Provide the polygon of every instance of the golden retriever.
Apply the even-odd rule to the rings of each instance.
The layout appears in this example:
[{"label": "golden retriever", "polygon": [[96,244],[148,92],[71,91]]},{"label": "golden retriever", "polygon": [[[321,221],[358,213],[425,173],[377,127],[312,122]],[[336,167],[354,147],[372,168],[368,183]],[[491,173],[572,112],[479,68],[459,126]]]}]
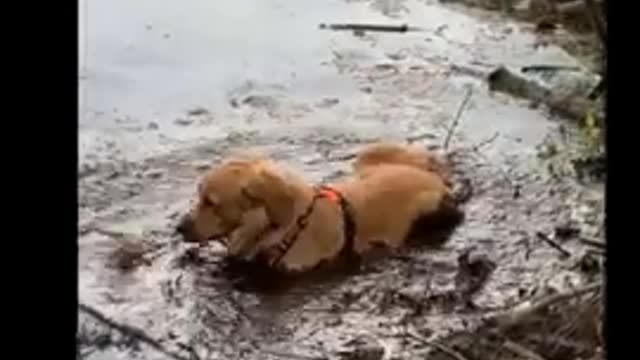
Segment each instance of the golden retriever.
[{"label": "golden retriever", "polygon": [[[417,220],[438,216],[442,213],[457,218],[462,216],[451,197],[449,189],[440,175],[425,169],[417,152],[408,152],[408,156],[398,156],[402,151],[397,147],[374,147],[383,156],[360,156],[354,165],[358,172],[328,189],[320,190],[310,185],[300,177],[279,167],[275,163],[262,158],[243,159],[227,161],[207,173],[200,184],[198,200],[189,214],[185,216],[177,228],[187,241],[205,242],[215,238],[228,236],[228,254],[249,260],[264,259],[270,266],[290,272],[312,269],[322,262],[334,260],[342,253],[361,255],[376,247],[397,248],[403,244]],[[395,154],[385,159],[386,154]]]}]

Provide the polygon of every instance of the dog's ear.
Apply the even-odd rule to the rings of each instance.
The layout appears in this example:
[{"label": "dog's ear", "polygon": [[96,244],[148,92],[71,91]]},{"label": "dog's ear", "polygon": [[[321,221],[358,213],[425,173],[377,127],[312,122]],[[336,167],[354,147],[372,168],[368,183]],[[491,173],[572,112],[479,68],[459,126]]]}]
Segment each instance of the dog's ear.
[{"label": "dog's ear", "polygon": [[282,176],[272,169],[266,167],[262,167],[257,170],[256,176],[249,180],[242,190],[246,197],[264,207],[268,216],[272,223],[279,225],[284,225],[291,221],[294,211],[294,198],[291,189]]}]

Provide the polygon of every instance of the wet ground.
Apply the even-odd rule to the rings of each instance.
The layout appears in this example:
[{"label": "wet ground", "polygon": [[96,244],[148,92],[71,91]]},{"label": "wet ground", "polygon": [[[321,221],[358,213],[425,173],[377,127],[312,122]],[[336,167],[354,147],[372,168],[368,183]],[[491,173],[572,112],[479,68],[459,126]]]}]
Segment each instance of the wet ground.
[{"label": "wet ground", "polygon": [[[587,250],[578,237],[601,240],[602,191],[599,185],[577,185],[569,176],[558,176],[540,156],[541,147],[551,139],[561,139],[567,124],[525,101],[487,90],[486,75],[498,66],[556,65],[581,66],[571,56],[555,46],[540,47],[529,25],[513,22],[497,15],[444,6],[435,1],[299,1],[289,0],[220,2],[200,0],[173,2],[113,0],[81,3],[79,158],[79,300],[114,321],[138,328],[164,348],[188,358],[215,359],[325,358],[402,359],[424,355],[411,333],[435,339],[472,326],[488,311],[506,307],[544,291],[566,289],[591,280],[579,267]],[[172,234],[178,216],[187,209],[198,178],[207,167],[227,154],[248,149],[265,152],[305,174],[311,182],[329,181],[349,170],[348,156],[365,143],[378,139],[412,139],[435,148],[441,146],[467,93],[471,95],[454,131],[449,151],[455,152],[456,173],[472,183],[473,196],[465,206],[467,218],[441,249],[414,248],[348,276],[299,286],[279,294],[265,294],[238,288],[222,271],[222,259],[212,248],[193,253]],[[85,312],[80,312],[80,351],[85,359],[163,359],[171,356],[106,328]],[[406,23],[422,28],[422,32],[358,34],[317,29],[320,22]],[[464,252],[491,265],[482,287],[461,298],[461,277]],[[561,243],[564,252],[550,246],[545,237]],[[364,349],[370,343],[371,353],[363,355],[348,349]],[[145,255],[123,260],[122,252]]]}]

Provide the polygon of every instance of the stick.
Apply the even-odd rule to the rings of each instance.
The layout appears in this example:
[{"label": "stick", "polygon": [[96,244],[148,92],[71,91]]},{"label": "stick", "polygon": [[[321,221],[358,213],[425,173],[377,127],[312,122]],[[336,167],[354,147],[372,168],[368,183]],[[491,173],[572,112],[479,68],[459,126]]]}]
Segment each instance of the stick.
[{"label": "stick", "polygon": [[466,358],[458,352],[438,342],[428,340],[414,332],[413,329],[407,329],[406,334],[415,339],[426,345],[433,347],[444,353],[457,360],[469,360]]},{"label": "stick", "polygon": [[551,239],[545,234],[541,232],[537,232],[536,235],[539,239],[545,242],[557,250],[566,258],[571,257],[572,254],[561,246],[561,245]]},{"label": "stick", "polygon": [[562,70],[572,71],[576,71],[580,70],[580,68],[576,66],[556,65],[533,65],[529,66],[525,66],[520,69],[523,73],[534,71],[532,72],[539,71]]},{"label": "stick", "polygon": [[275,350],[262,349],[259,351],[261,351],[267,354],[277,357],[290,359],[307,360],[314,360],[318,359],[318,356],[304,355],[286,352],[277,351]]},{"label": "stick", "polygon": [[436,136],[434,134],[430,133],[423,133],[423,134],[412,136],[406,138],[407,143],[411,144],[412,143],[423,140],[428,139],[432,139]]},{"label": "stick", "polygon": [[[100,311],[86,304],[78,303],[79,310],[88,314],[94,318],[110,327],[115,329],[122,333],[148,345],[158,351],[177,360],[192,360],[188,358],[168,350],[157,341],[153,339],[142,330],[126,324],[120,324],[110,319]],[[191,355],[197,356],[194,351]]]},{"label": "stick", "polygon": [[459,107],[451,126],[449,127],[443,146],[445,153],[448,148],[451,138],[455,129],[459,122],[461,116],[472,94],[473,90],[471,87],[468,87],[465,97]]},{"label": "stick", "polygon": [[320,29],[341,30],[366,31],[393,32],[421,31],[423,31],[422,29],[415,27],[410,27],[406,24],[400,25],[387,25],[365,24],[327,24],[321,23],[319,26]]},{"label": "stick", "polygon": [[500,134],[499,132],[495,132],[492,136],[488,138],[483,140],[478,143],[467,148],[463,148],[459,150],[458,151],[458,152],[463,151],[468,151],[477,153],[480,149],[481,148],[492,143],[493,142],[498,138]]},{"label": "stick", "polygon": [[606,244],[602,242],[599,241],[582,238],[579,238],[579,241],[587,245],[591,246],[604,250],[606,250]]},{"label": "stick", "polygon": [[519,322],[523,319],[537,312],[542,309],[559,302],[581,296],[585,294],[596,290],[602,287],[602,281],[597,281],[593,283],[569,292],[561,293],[548,296],[543,298],[536,304],[521,310],[513,310],[508,313],[499,315],[494,318],[497,322],[499,327],[509,327]]},{"label": "stick", "polygon": [[525,358],[532,360],[545,360],[543,357],[523,346],[513,341],[508,340],[502,345],[507,349]]}]

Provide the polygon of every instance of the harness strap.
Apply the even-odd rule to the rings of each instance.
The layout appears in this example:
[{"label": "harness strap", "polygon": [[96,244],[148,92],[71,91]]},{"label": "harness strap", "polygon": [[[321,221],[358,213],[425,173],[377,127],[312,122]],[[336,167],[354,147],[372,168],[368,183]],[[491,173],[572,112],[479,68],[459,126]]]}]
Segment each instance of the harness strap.
[{"label": "harness strap", "polygon": [[340,206],[343,218],[343,228],[345,243],[340,252],[341,256],[349,256],[353,251],[356,226],[354,215],[354,210],[350,203],[344,197],[340,192],[328,186],[318,186],[316,191],[306,211],[297,218],[292,231],[287,232],[283,237],[282,241],[273,246],[273,250],[277,254],[269,260],[269,266],[277,266],[295,243],[304,229],[308,226],[308,220],[312,213],[317,201],[322,198],[326,198],[331,201],[336,203]]}]

